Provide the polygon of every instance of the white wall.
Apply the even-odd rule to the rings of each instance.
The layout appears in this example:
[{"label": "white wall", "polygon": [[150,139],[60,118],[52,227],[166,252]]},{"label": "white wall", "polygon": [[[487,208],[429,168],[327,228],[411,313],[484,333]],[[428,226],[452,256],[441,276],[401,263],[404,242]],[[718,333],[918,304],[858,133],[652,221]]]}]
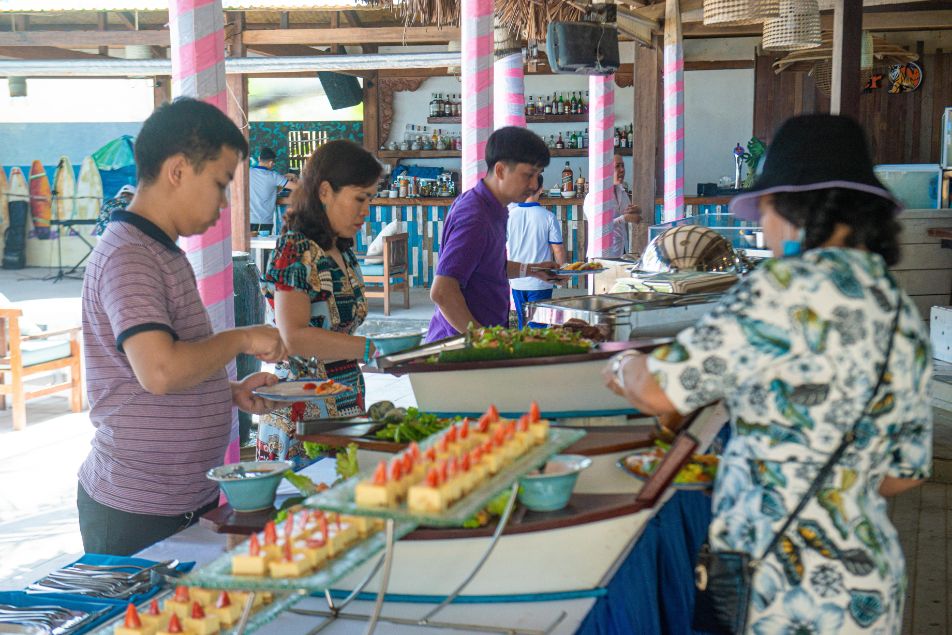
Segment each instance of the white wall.
[{"label": "white wall", "polygon": [[721,176],[734,176],[733,148],[738,141],[744,148],[752,135],[753,125],[754,72],[750,69],[735,70],[693,71],[685,73],[685,194],[689,196],[697,195],[696,185],[700,182],[717,182]]}]

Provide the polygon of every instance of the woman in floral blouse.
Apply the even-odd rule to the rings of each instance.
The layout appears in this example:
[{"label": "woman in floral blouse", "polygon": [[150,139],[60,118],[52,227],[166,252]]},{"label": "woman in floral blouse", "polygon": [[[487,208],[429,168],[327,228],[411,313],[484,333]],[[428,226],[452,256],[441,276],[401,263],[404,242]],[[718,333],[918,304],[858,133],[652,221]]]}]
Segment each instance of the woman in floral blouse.
[{"label": "woman in floral blouse", "polygon": [[[367,361],[374,351],[369,339],[352,335],[367,316],[367,305],[361,273],[352,249],[354,239],[369,213],[369,201],[376,193],[381,166],[371,154],[352,142],[340,140],[324,144],[308,161],[298,187],[293,193],[290,212],[266,274],[263,290],[289,354],[311,360],[303,377],[331,379],[351,387],[352,391],[319,402],[301,402],[263,417],[259,425],[257,449],[259,460],[288,459],[298,467],[309,462],[301,446],[294,436],[297,420],[347,415],[363,411],[365,387],[358,361]],[[290,369],[286,362],[276,368],[278,376],[286,377]]]},{"label": "woman in floral blouse", "polygon": [[[930,474],[932,435],[930,398],[931,356],[923,318],[886,269],[899,260],[897,205],[874,175],[863,132],[853,120],[826,114],[792,118],[777,132],[762,175],[752,191],[733,199],[731,209],[739,218],[760,219],[768,245],[779,258],[768,260],[734,287],[708,315],[651,355],[623,354],[604,373],[609,386],[648,414],[683,414],[723,398],[731,414],[732,436],[723,453],[714,490],[713,518],[708,537],[712,550],[743,551],[763,560],[755,572],[747,632],[763,635],[787,633],[900,633],[906,583],[904,559],[896,531],[888,518],[884,498],[915,486]],[[858,422],[857,437],[771,554],[763,553],[846,432]],[[892,337],[893,345],[882,387],[872,395]]]}]

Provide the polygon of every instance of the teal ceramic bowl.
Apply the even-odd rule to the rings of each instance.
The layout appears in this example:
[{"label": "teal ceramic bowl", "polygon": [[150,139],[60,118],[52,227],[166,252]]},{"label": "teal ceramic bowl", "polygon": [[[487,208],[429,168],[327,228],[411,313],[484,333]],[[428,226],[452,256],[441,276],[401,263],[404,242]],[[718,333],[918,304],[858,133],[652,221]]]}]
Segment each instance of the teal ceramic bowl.
[{"label": "teal ceramic bowl", "polygon": [[277,489],[285,471],[292,468],[292,463],[285,461],[250,461],[225,465],[209,470],[206,478],[218,482],[232,508],[239,512],[250,512],[263,510],[273,507]]},{"label": "teal ceramic bowl", "polygon": [[379,355],[389,355],[421,345],[426,330],[415,330],[396,333],[386,333],[369,336],[375,347]]},{"label": "teal ceramic bowl", "polygon": [[547,463],[543,473],[530,473],[519,478],[519,489],[518,498],[521,503],[530,510],[543,512],[560,510],[566,506],[570,499],[580,472],[591,465],[591,458],[579,455],[566,455],[553,456]]}]

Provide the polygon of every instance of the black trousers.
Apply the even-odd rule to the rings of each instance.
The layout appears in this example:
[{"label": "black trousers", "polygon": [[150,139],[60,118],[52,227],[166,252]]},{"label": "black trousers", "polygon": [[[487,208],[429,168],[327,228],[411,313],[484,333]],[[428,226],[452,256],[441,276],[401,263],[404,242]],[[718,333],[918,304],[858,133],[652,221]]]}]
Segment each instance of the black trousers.
[{"label": "black trousers", "polygon": [[80,483],[77,489],[77,503],[81,533],[85,552],[111,555],[128,556],[169,537],[195,523],[204,514],[217,507],[217,499],[200,509],[182,515],[166,516],[140,514],[125,512],[106,506],[92,499]]}]

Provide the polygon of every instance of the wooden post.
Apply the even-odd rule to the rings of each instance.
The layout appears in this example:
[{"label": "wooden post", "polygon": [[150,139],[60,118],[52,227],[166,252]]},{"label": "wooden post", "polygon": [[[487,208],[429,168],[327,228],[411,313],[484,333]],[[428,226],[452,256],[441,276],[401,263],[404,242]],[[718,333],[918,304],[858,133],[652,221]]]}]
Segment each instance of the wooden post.
[{"label": "wooden post", "polygon": [[363,145],[366,150],[376,155],[381,143],[379,136],[379,126],[378,115],[379,109],[378,74],[375,70],[370,77],[365,78],[363,84],[364,98],[363,121]]},{"label": "wooden post", "polygon": [[632,199],[642,210],[642,222],[637,229],[637,240],[632,241],[631,251],[643,250],[647,237],[647,225],[653,224],[655,219],[656,177],[658,154],[659,109],[660,59],[658,46],[650,47],[635,46],[633,86],[635,90],[633,121],[634,141],[632,153]]},{"label": "wooden post", "polygon": [[[249,160],[246,156],[238,165],[231,187],[231,237],[232,249],[236,251],[250,252]],[[242,131],[246,139],[250,141],[250,124],[248,120],[248,77],[243,74],[230,74],[225,76],[228,91],[227,114]],[[241,12],[228,12],[227,17],[233,25],[232,33],[227,43],[231,57],[245,57],[246,51],[242,39],[242,33],[245,27],[245,14]]]},{"label": "wooden post", "polygon": [[851,116],[855,119],[859,119],[860,83],[860,65],[862,33],[863,7],[862,0],[834,0],[834,15],[832,71],[831,113]]}]

